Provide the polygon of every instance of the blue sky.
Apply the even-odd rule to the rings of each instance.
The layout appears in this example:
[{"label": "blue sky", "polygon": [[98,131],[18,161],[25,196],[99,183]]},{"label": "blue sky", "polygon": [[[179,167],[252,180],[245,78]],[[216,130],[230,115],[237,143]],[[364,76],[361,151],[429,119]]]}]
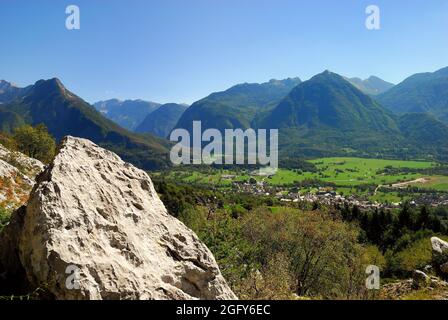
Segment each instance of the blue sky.
[{"label": "blue sky", "polygon": [[[448,0],[384,0],[99,0],[0,0],[0,29],[2,41],[0,53],[0,78],[25,86],[43,78],[59,77],[69,89],[90,102],[110,98],[138,98],[160,102],[193,102],[215,91],[220,91],[240,82],[263,82],[273,78],[279,79],[298,76],[305,80],[326,69],[348,76],[366,77],[376,75],[386,80],[397,83],[413,73],[431,71],[448,66]],[[372,3],[381,8],[381,30],[370,31],[365,28],[365,8]],[[81,11],[81,29],[70,31],[65,28],[65,7],[71,4],[78,5]]]}]

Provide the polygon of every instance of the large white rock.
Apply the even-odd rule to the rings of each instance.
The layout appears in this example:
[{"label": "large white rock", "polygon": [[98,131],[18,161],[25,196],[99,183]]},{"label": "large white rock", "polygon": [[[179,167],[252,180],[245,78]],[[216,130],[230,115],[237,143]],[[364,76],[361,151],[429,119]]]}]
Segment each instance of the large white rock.
[{"label": "large white rock", "polygon": [[[222,276],[212,254],[196,235],[178,220],[169,215],[154,189],[152,182],[146,173],[123,161],[115,154],[99,147],[88,140],[70,137],[66,137],[63,141],[58,154],[52,163],[38,178],[26,209],[16,211],[13,221],[0,236],[0,247],[18,248],[18,257],[31,285],[45,287],[55,299],[236,299]],[[9,261],[3,262],[3,269],[18,264],[9,257]],[[79,269],[79,281],[74,277],[77,273]],[[23,224],[19,229],[17,224]]]},{"label": "large white rock", "polygon": [[36,159],[31,158],[17,151],[12,151],[6,148],[0,144],[0,159],[19,169],[23,174],[33,179],[45,168],[44,164],[40,161]]},{"label": "large white rock", "polygon": [[444,274],[448,274],[448,242],[445,241],[437,237],[432,237],[431,240],[432,247],[433,253],[433,264]]},{"label": "large white rock", "polygon": [[437,237],[432,237],[431,239],[432,249],[434,253],[438,254],[442,254],[446,251],[448,251],[448,242],[445,241]]},{"label": "large white rock", "polygon": [[413,288],[415,289],[419,289],[427,287],[431,284],[431,278],[423,272],[419,270],[415,270],[413,273]]}]

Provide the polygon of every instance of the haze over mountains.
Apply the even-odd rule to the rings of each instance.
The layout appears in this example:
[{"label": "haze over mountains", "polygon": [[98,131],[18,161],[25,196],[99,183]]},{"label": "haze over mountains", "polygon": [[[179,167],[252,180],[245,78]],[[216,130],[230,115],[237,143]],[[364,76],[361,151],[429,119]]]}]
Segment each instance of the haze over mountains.
[{"label": "haze over mountains", "polygon": [[[193,121],[202,121],[202,129],[215,128],[220,130],[242,128],[279,128],[280,157],[307,157],[333,155],[351,155],[371,157],[416,158],[434,158],[448,161],[448,67],[433,73],[417,74],[395,86],[375,77],[362,81],[358,79],[348,79],[327,70],[304,82],[297,78],[271,81],[260,84],[240,84],[221,92],[213,93],[189,107],[176,104],[161,105],[152,102],[111,100],[98,103],[94,107],[66,89],[58,79],[41,80],[26,88],[18,88],[4,81],[0,82],[0,130],[10,132],[16,127],[27,123],[33,125],[44,123],[56,140],[68,135],[87,138],[118,153],[126,160],[146,169],[157,169],[170,165],[168,160],[169,142],[165,139],[174,128],[191,129]],[[142,133],[133,133],[123,127]]]},{"label": "haze over mountains", "polygon": [[17,97],[27,91],[30,87],[24,88],[20,88],[11,83],[4,80],[0,80],[0,104],[4,103],[13,99]]},{"label": "haze over mountains", "polygon": [[126,129],[133,131],[139,126],[143,119],[145,119],[147,115],[159,108],[161,104],[153,102],[140,100],[127,100],[123,101],[116,99],[110,99],[112,100],[100,101],[94,104],[94,107],[108,118],[121,126]]},{"label": "haze over mountains", "polygon": [[385,92],[389,90],[394,87],[394,84],[390,83],[379,78],[374,76],[372,76],[367,79],[363,80],[359,78],[355,78],[345,79],[347,80],[353,85],[364,93],[370,95],[377,95]]},{"label": "haze over mountains", "polygon": [[135,130],[136,132],[143,133],[150,133],[166,139],[176,125],[182,115],[187,109],[189,105],[170,103],[161,106],[157,109],[146,116],[145,118]]}]

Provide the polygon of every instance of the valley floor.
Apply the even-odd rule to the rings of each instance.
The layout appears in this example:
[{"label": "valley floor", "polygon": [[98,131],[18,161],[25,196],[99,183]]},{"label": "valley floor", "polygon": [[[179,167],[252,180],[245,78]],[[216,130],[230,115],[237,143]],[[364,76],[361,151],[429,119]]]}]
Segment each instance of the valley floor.
[{"label": "valley floor", "polygon": [[273,195],[285,201],[303,200],[333,202],[348,201],[353,204],[372,207],[398,207],[401,203],[408,201],[417,204],[436,206],[448,204],[448,169],[443,165],[434,162],[422,161],[408,161],[358,158],[324,158],[308,161],[315,167],[314,171],[289,168],[280,168],[276,174],[268,177],[259,175],[256,170],[233,169],[233,170],[187,167],[175,169],[163,175],[169,180],[192,185],[201,185],[225,190],[263,195]]}]

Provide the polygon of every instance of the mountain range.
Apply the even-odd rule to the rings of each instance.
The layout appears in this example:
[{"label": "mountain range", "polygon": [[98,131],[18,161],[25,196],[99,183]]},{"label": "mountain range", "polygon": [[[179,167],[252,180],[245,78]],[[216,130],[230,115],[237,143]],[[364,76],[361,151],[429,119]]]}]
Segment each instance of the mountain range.
[{"label": "mountain range", "polygon": [[[169,166],[167,154],[168,150],[168,142],[150,135],[139,135],[128,131],[105,117],[92,106],[65,88],[58,78],[48,80],[39,80],[33,85],[23,90],[21,94],[11,96],[7,91],[0,95],[5,102],[0,107],[0,123],[5,131],[11,131],[18,125],[24,123],[35,125],[42,123],[46,125],[50,133],[58,140],[67,135],[75,136],[88,139],[117,153],[124,159],[146,169],[153,169]],[[9,99],[4,98],[9,95]]]},{"label": "mountain range", "polygon": [[[192,121],[202,121],[202,129],[215,128],[220,130],[236,128],[252,128],[279,129],[280,157],[285,158],[298,158],[333,155],[406,158],[431,158],[448,161],[448,67],[435,72],[414,75],[395,86],[375,77],[363,81],[345,78],[328,70],[304,82],[297,78],[271,81],[259,84],[239,84],[221,92],[213,93],[190,106],[171,104],[161,105],[140,100],[128,101],[109,100],[92,106],[65,88],[58,79],[41,80],[25,88],[20,88],[4,81],[0,82],[0,130],[10,132],[16,127],[26,123],[33,125],[44,123],[56,140],[68,135],[87,138],[104,147],[116,152],[124,159],[144,169],[157,169],[169,166],[168,154],[170,143],[165,139],[173,128],[184,128],[191,131]],[[138,132],[132,132],[122,127],[126,127]],[[106,117],[114,118],[116,123]]]},{"label": "mountain range", "polygon": [[302,81],[298,78],[291,78],[283,80],[272,80],[268,82],[260,84],[254,83],[245,83],[234,86],[224,91],[213,93],[207,97],[198,101],[193,104],[184,112],[175,128],[183,128],[191,131],[193,120],[201,120],[203,128],[215,128],[220,130],[236,128],[249,128],[256,119],[259,114],[265,112],[276,105],[296,86]]},{"label": "mountain range", "polygon": [[[262,124],[262,128],[280,128],[280,148],[284,155],[348,155],[386,157],[402,157],[410,153],[415,156],[424,157],[430,154],[435,155],[439,158],[446,158],[448,146],[448,127],[432,116],[419,117],[412,114],[397,115],[385,108],[371,97],[362,92],[344,78],[332,72],[326,71],[299,85],[272,110]],[[430,133],[430,128],[437,128],[437,139],[427,140]]]},{"label": "mountain range", "polygon": [[[439,159],[446,159],[448,155],[446,151],[448,138],[446,131],[447,126],[433,116],[417,117],[411,114],[398,114],[386,108],[379,102],[381,95],[368,95],[369,90],[361,90],[358,85],[353,85],[353,79],[347,79],[328,70],[304,82],[298,80],[293,84],[289,80],[268,104],[254,104],[248,97],[254,90],[249,90],[248,86],[263,90],[261,85],[240,85],[223,92],[213,94],[206,98],[195,103],[183,114],[176,127],[191,130],[191,124],[194,120],[202,122],[202,129],[215,128],[221,130],[228,128],[266,128],[279,129],[280,154],[284,157],[305,157],[335,155],[348,155],[384,157],[426,157],[430,155]],[[395,87],[376,77],[369,77],[369,83],[378,85],[376,91],[387,90],[383,94],[393,91]],[[421,128],[437,128],[438,139],[427,140],[429,132]],[[269,94],[276,90],[267,82],[263,87],[270,87]],[[225,96],[225,103],[220,102],[217,97]],[[238,99],[241,95],[246,99]],[[288,85],[293,86],[292,90]]]}]

